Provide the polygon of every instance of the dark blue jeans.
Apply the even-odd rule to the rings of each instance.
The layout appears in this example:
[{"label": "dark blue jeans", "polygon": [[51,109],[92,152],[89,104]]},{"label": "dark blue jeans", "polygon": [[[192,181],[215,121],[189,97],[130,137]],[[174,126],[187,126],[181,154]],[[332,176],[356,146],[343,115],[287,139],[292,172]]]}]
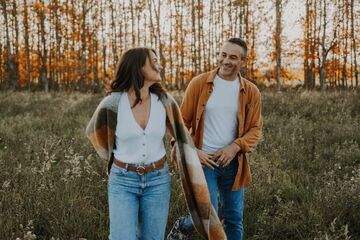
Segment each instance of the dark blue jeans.
[{"label": "dark blue jeans", "polygon": [[[221,211],[222,219],[224,222],[224,228],[228,240],[241,240],[243,233],[243,224],[244,192],[244,187],[236,191],[230,191],[234,182],[238,167],[238,162],[236,157],[227,167],[218,167],[213,170],[207,167],[203,168],[211,198],[211,202],[218,212],[218,196],[220,196]],[[190,215],[180,219],[180,229],[185,233],[191,233],[194,229],[191,217]]]}]

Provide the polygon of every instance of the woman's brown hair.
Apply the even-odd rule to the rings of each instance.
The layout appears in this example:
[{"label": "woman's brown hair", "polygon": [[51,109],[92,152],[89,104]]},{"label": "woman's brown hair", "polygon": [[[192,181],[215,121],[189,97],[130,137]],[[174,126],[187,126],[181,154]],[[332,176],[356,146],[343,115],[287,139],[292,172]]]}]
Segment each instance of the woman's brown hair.
[{"label": "woman's brown hair", "polygon": [[[109,93],[114,92],[126,92],[132,87],[135,93],[136,97],[135,104],[131,107],[135,107],[138,103],[142,101],[141,97],[140,90],[144,85],[144,77],[142,72],[142,68],[145,64],[148,57],[150,61],[150,50],[156,55],[155,50],[149,48],[143,47],[138,47],[136,48],[132,48],[123,53],[121,57],[118,65],[116,70],[115,77],[110,85]],[[159,99],[167,96],[163,87],[158,82],[150,86],[149,91],[157,95]]]}]

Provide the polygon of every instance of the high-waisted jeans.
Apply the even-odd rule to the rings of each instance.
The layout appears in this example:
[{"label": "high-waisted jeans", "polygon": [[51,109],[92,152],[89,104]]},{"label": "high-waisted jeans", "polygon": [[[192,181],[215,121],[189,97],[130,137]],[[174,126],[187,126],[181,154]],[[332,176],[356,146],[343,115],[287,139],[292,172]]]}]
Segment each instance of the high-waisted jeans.
[{"label": "high-waisted jeans", "polygon": [[111,168],[108,184],[109,216],[110,216],[110,231],[109,240],[163,240],[165,232],[169,209],[170,193],[170,177],[168,171],[168,166],[166,163],[162,169],[141,175],[133,171],[128,171],[113,164]]}]

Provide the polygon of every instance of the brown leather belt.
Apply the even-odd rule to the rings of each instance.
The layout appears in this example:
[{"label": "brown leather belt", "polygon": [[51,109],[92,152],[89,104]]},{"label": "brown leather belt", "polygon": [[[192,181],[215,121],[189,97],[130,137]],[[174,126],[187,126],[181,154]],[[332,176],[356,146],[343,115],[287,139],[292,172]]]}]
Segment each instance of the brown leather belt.
[{"label": "brown leather belt", "polygon": [[132,164],[125,163],[120,161],[116,159],[114,159],[113,163],[118,166],[125,169],[130,171],[134,171],[138,173],[139,175],[143,175],[143,174],[152,172],[155,170],[159,170],[163,168],[165,164],[166,160],[166,156],[163,157],[163,158],[146,166],[144,166]]}]

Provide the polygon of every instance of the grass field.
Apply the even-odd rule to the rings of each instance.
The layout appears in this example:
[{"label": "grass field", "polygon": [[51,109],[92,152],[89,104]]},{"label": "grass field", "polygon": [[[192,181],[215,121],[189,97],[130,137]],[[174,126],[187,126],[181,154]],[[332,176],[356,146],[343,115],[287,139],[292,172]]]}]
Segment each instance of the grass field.
[{"label": "grass field", "polygon": [[[263,138],[250,159],[254,182],[246,188],[244,222],[245,239],[360,239],[360,93],[352,92],[335,92],[322,95],[316,92],[263,94],[263,105],[264,125]],[[0,99],[0,239],[59,239],[63,240],[82,239],[107,239],[108,229],[106,162],[100,161],[84,134],[85,126],[102,96],[76,93],[56,93],[52,94],[34,93],[2,92]],[[168,221],[168,229],[177,217],[187,212],[177,173],[172,168],[172,194],[170,214]]]}]

